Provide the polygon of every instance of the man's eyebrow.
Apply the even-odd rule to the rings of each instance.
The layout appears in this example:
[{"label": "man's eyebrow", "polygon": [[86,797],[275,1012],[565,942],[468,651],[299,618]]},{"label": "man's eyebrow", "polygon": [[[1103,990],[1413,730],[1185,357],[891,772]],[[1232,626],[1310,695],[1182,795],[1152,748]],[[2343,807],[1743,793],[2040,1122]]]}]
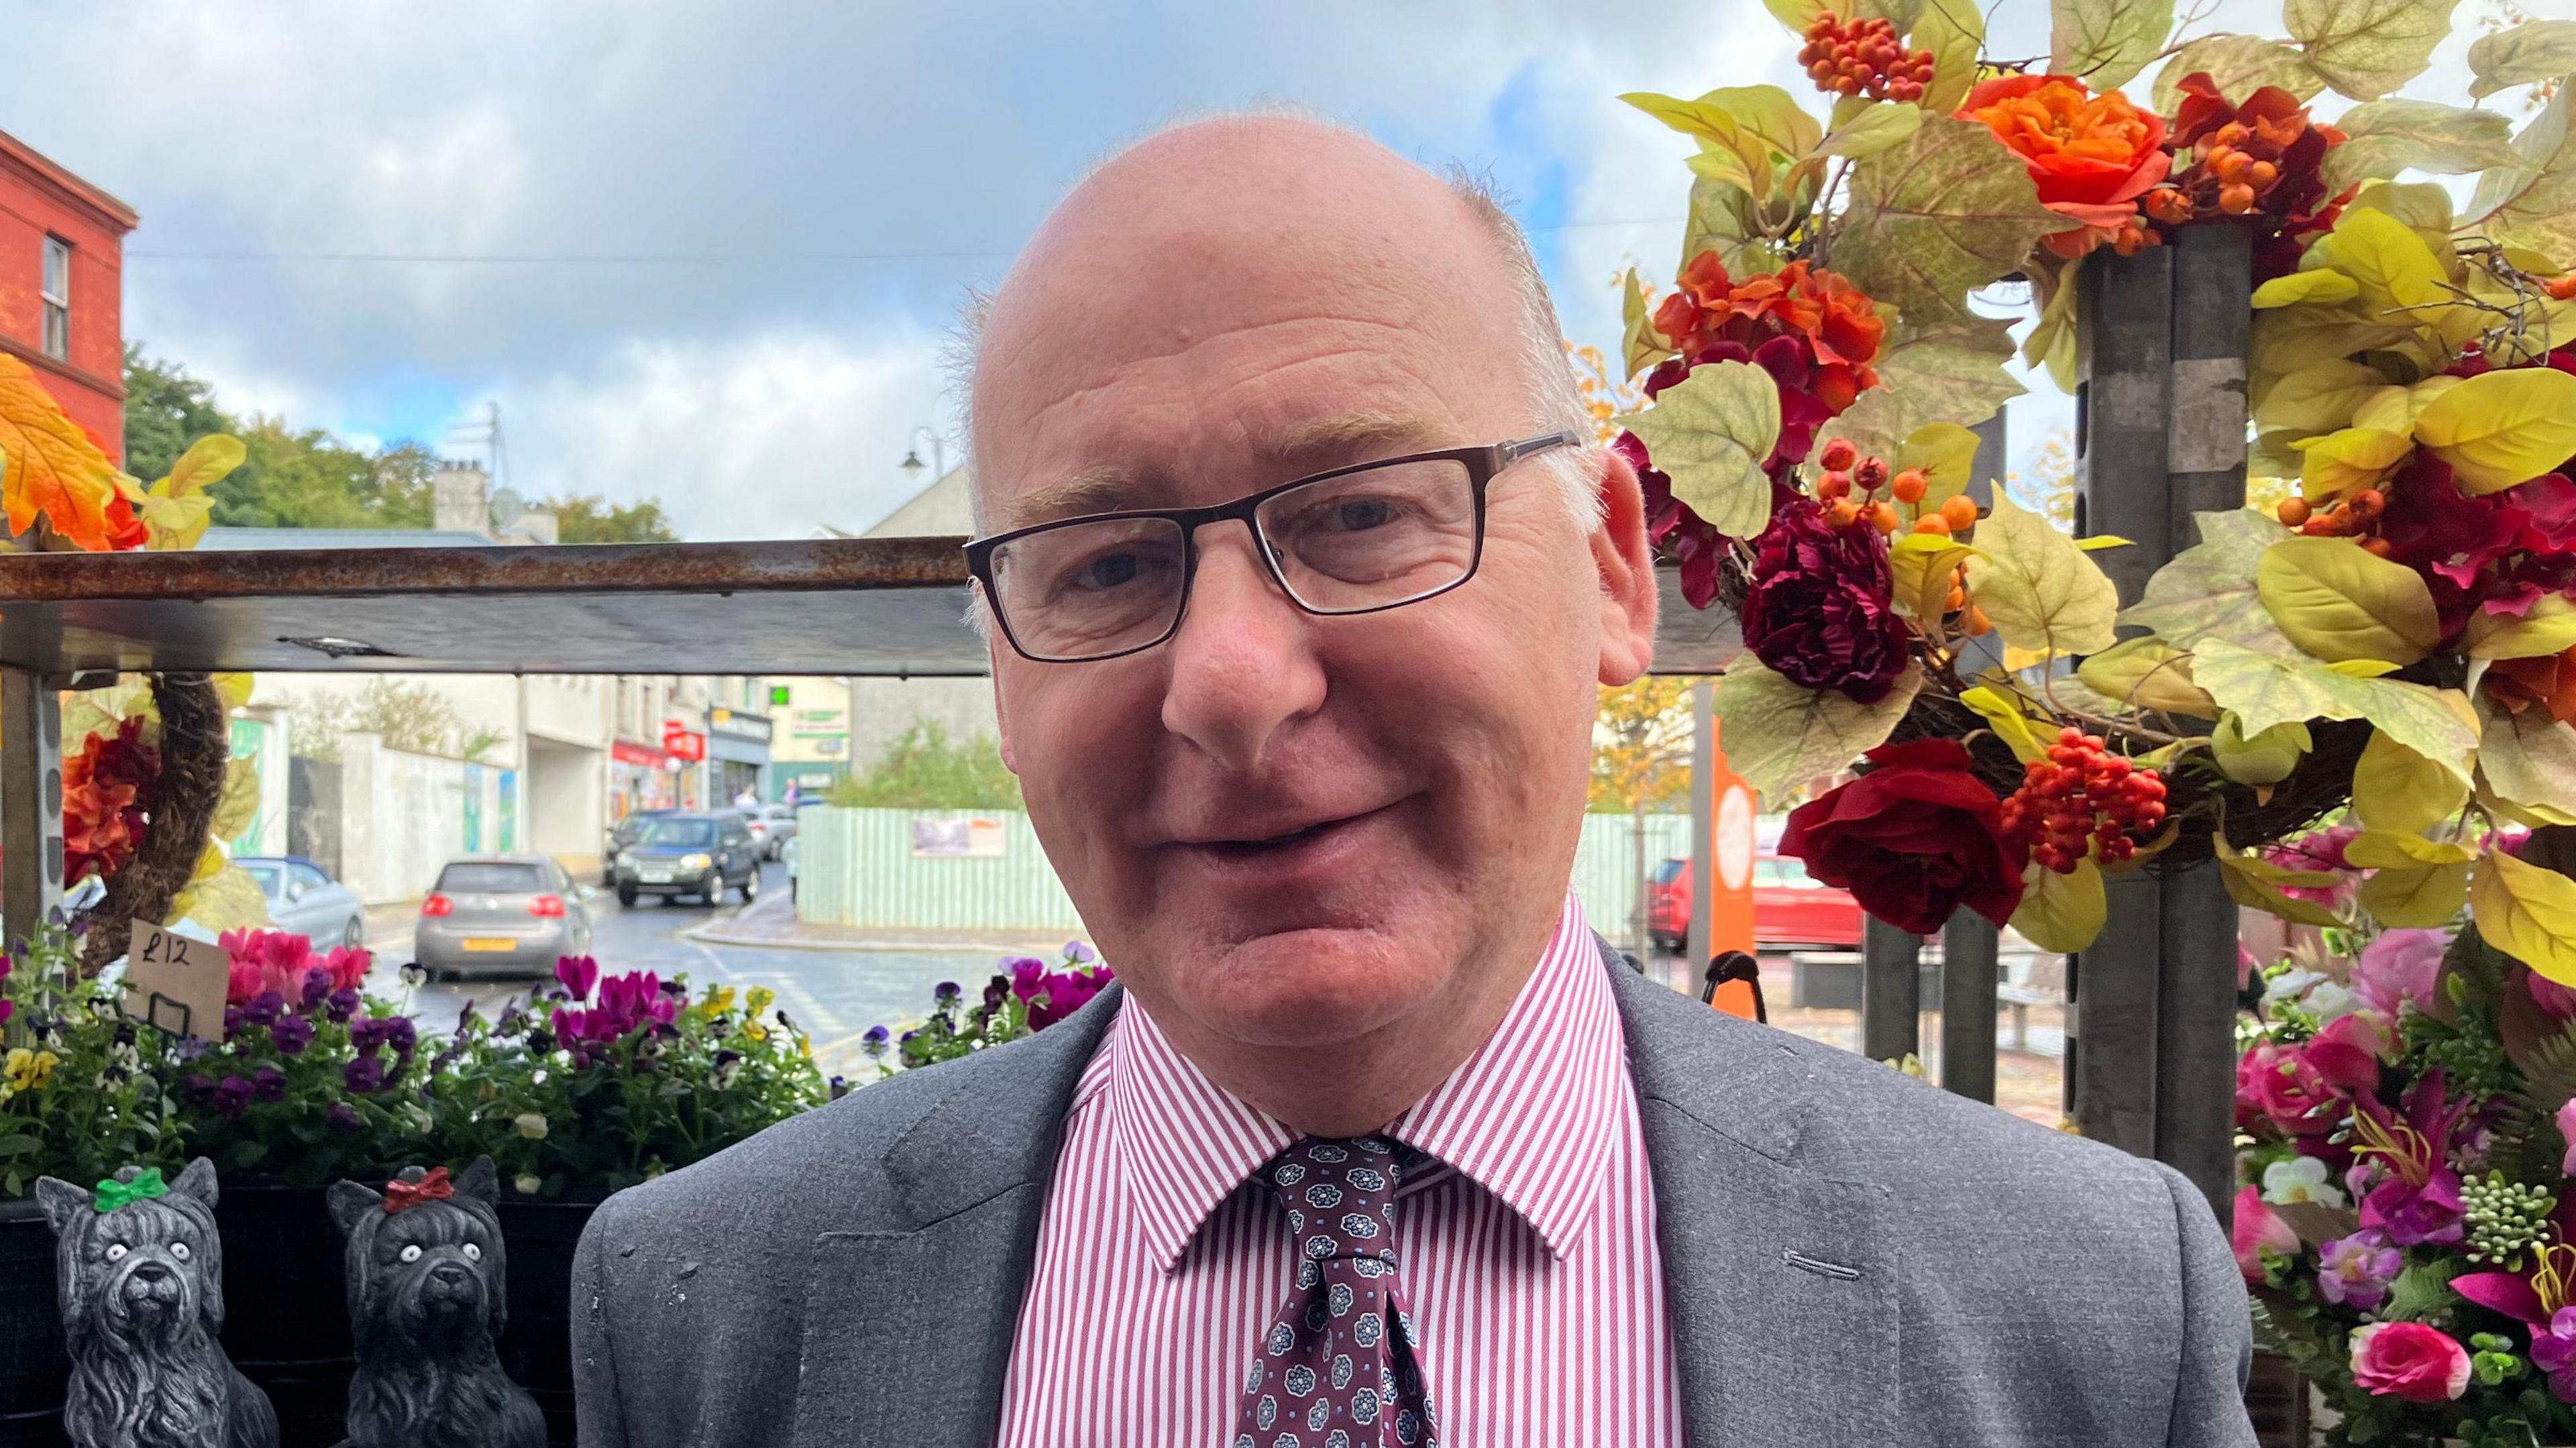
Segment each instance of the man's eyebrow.
[{"label": "man's eyebrow", "polygon": [[[1293,427],[1272,438],[1255,438],[1251,450],[1279,464],[1279,479],[1438,446],[1439,429],[1427,421],[1384,412],[1364,411],[1337,415]],[[1005,501],[998,506],[997,532],[1091,514],[1155,507],[1176,491],[1168,478],[1112,466],[1092,469]]]}]

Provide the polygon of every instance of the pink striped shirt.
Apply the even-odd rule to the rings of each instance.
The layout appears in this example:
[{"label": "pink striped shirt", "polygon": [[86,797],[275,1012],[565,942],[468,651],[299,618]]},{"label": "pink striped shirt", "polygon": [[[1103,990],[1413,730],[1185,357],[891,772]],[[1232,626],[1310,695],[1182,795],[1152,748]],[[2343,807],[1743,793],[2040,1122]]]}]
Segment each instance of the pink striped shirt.
[{"label": "pink striped shirt", "polygon": [[[1681,1448],[1678,1378],[1656,1233],[1656,1207],[1616,1002],[1580,906],[1570,895],[1543,958],[1491,1037],[1434,1091],[1395,1122],[1390,1134],[1437,1160],[1402,1184],[1396,1236],[1443,1448],[1594,1443]],[[1293,1131],[1222,1090],[1180,1054],[1130,995],[1075,1089],[1004,1387],[1001,1448],[1211,1448],[1232,1441],[1243,1374],[1292,1285],[1294,1260],[1284,1215],[1252,1174],[1296,1138]]]}]

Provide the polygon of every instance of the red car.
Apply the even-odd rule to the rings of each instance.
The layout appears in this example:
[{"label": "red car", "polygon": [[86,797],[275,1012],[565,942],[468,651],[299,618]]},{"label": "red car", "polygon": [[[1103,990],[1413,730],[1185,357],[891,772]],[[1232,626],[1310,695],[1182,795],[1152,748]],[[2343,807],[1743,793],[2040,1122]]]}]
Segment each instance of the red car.
[{"label": "red car", "polygon": [[[1753,879],[1755,931],[1758,945],[1857,948],[1862,940],[1863,913],[1850,893],[1811,879],[1799,859],[1763,854],[1754,860]],[[1653,873],[1649,898],[1649,933],[1657,944],[1677,954],[1685,946],[1692,904],[1689,862],[1669,858]]]}]

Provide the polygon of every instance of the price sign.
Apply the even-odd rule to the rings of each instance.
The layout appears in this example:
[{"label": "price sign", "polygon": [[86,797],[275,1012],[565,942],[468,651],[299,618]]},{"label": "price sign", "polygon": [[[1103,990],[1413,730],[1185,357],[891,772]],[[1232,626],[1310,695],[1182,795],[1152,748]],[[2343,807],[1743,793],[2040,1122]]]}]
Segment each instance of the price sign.
[{"label": "price sign", "polygon": [[224,1037],[224,1010],[231,965],[229,953],[221,947],[176,934],[159,925],[138,920],[133,923],[125,976],[125,1011],[130,1016],[176,1034],[220,1042]]}]

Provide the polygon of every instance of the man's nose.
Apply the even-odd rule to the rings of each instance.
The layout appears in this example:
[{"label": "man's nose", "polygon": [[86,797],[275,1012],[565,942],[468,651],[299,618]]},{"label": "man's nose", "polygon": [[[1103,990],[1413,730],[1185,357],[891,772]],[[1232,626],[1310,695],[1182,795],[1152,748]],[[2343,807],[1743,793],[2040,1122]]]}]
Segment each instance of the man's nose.
[{"label": "man's nose", "polygon": [[1283,592],[1256,555],[1258,545],[1247,527],[1227,522],[1203,532],[1186,614],[1168,645],[1170,671],[1162,717],[1166,729],[1189,740],[1231,771],[1254,769],[1283,726],[1321,707],[1326,688],[1323,670],[1309,646],[1309,620]]}]

